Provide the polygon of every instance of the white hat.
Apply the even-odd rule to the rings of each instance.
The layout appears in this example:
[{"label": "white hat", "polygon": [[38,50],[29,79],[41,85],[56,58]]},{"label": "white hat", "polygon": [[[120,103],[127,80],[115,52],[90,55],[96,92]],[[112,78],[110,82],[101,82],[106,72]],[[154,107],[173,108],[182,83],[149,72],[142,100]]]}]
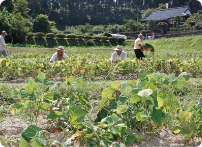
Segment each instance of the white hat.
[{"label": "white hat", "polygon": [[6,31],[2,31],[1,35],[2,34],[3,34],[7,35]]},{"label": "white hat", "polygon": [[117,46],[114,50],[124,51],[123,50],[121,45],[117,45]]},{"label": "white hat", "polygon": [[63,50],[64,52],[64,46],[59,46],[57,50]]}]

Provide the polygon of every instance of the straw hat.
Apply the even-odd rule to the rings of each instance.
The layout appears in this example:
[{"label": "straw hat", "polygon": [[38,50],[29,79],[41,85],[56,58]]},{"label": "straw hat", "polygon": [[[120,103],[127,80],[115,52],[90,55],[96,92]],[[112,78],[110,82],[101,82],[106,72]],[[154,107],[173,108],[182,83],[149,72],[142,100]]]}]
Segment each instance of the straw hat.
[{"label": "straw hat", "polygon": [[117,45],[117,46],[114,50],[124,51],[123,50],[121,45]]}]

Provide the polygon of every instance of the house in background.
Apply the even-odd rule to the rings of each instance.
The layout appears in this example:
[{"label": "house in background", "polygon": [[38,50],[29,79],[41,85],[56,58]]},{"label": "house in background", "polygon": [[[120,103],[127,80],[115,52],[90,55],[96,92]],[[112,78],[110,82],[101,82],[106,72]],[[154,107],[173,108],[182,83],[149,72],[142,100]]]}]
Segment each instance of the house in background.
[{"label": "house in background", "polygon": [[164,22],[168,24],[168,25],[165,29],[165,31],[168,31],[170,27],[173,27],[174,21],[174,19],[177,15],[180,16],[181,24],[185,23],[186,20],[192,15],[190,10],[188,6],[183,6],[185,7],[169,8],[170,9],[155,10],[152,14],[147,17],[140,20],[138,21],[144,23],[145,23],[147,27],[148,25],[149,20],[151,20],[151,19],[155,21],[157,25],[160,22]]}]

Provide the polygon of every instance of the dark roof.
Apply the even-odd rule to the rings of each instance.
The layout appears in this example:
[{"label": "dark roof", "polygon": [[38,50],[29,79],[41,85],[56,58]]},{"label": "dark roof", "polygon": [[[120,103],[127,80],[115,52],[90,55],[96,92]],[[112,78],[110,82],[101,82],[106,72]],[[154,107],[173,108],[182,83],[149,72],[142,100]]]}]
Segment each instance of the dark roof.
[{"label": "dark roof", "polygon": [[140,20],[138,21],[148,21],[152,19],[152,20],[156,21],[167,20],[167,19],[176,17],[177,15],[180,16],[190,16],[191,14],[190,9],[189,11],[189,7],[185,6],[184,7],[170,8],[169,9],[155,10],[152,14],[147,17]]}]

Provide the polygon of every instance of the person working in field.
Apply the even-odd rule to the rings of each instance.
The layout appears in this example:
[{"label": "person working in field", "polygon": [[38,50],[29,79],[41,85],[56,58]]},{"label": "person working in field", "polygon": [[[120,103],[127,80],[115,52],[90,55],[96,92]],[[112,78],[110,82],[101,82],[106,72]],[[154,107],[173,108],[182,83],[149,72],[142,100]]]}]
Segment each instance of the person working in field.
[{"label": "person working in field", "polygon": [[137,39],[135,41],[134,47],[134,51],[136,55],[137,59],[141,59],[141,61],[143,57],[145,57],[142,51],[143,50],[141,49],[145,47],[142,45],[141,39],[142,40],[144,36],[141,34],[139,34]]},{"label": "person working in field", "polygon": [[118,45],[117,46],[114,50],[117,52],[113,52],[111,56],[110,62],[113,63],[117,63],[117,56],[119,60],[120,58],[123,60],[125,60],[127,58],[127,54],[124,50],[123,52],[122,46]]},{"label": "person working in field", "polygon": [[62,61],[62,59],[67,58],[69,57],[64,53],[64,47],[63,46],[59,46],[56,53],[53,54],[50,60],[50,63],[52,63],[52,62],[57,60]]},{"label": "person working in field", "polygon": [[5,48],[7,48],[6,44],[4,39],[7,34],[6,31],[2,31],[2,32],[0,36],[0,58],[3,53],[4,58],[5,57],[7,57],[8,56],[5,50]]}]

